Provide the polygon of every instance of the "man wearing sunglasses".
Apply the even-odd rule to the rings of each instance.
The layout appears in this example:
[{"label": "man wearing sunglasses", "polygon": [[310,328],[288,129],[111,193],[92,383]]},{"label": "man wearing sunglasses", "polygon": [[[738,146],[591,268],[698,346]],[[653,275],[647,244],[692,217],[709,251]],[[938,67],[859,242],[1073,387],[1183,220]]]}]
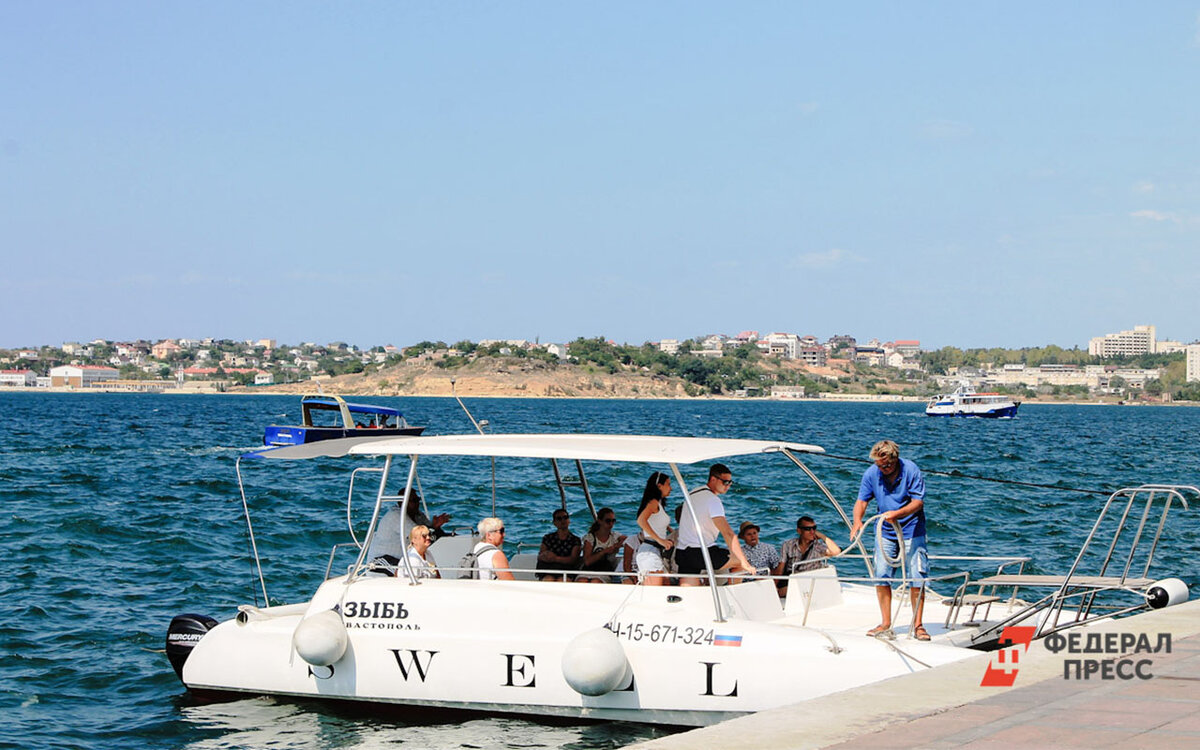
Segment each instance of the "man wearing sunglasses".
[{"label": "man wearing sunglasses", "polygon": [[[679,525],[679,541],[675,559],[681,578],[680,585],[699,585],[705,582],[701,575],[706,573],[702,547],[707,547],[714,571],[719,573],[741,571],[752,572],[753,568],[746,559],[737,537],[726,518],[721,496],[728,491],[733,482],[731,471],[726,465],[718,463],[710,468],[707,485],[690,493],[688,500],[700,525],[698,530],[691,510],[683,509]],[[723,537],[728,547],[724,548],[716,544],[718,536]]]},{"label": "man wearing sunglasses", "polygon": [[821,566],[823,558],[838,554],[842,551],[839,545],[819,530],[816,522],[809,516],[802,516],[796,523],[797,536],[785,541],[781,549],[782,565],[778,574],[787,575],[814,569]]}]

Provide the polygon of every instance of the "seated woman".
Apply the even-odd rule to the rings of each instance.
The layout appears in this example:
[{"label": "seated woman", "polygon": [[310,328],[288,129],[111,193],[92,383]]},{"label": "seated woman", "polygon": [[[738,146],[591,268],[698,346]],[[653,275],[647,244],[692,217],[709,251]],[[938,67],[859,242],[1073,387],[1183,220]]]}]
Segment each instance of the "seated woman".
[{"label": "seated woman", "polygon": [[583,555],[582,574],[576,579],[580,582],[602,583],[617,582],[614,576],[587,576],[586,572],[615,572],[618,552],[625,541],[625,536],[614,533],[615,513],[611,508],[604,507],[599,512],[595,521],[583,539]]},{"label": "seated woman", "polygon": [[[537,560],[537,569],[555,571],[579,569],[582,542],[579,537],[569,532],[570,517],[565,509],[560,508],[554,511],[552,518],[555,530],[542,538]],[[535,574],[539,580],[554,582],[564,581],[564,575],[556,572],[540,573]],[[574,576],[568,576],[569,581]]]},{"label": "seated woman", "polygon": [[479,580],[504,580],[511,581],[516,580],[509,569],[509,562],[502,548],[505,536],[504,522],[500,518],[489,517],[480,521],[478,525],[481,541],[476,544],[473,551],[476,555],[476,566],[479,572]]},{"label": "seated woman", "polygon": [[414,527],[410,533],[410,544],[407,554],[410,566],[416,578],[441,578],[440,573],[437,568],[436,563],[429,551],[432,541],[432,534],[427,526],[422,525]]},{"label": "seated woman", "polygon": [[637,520],[644,542],[637,550],[636,567],[646,585],[664,585],[667,581],[668,568],[663,556],[675,545],[671,537],[670,516],[665,507],[665,501],[671,491],[671,477],[664,472],[654,472],[647,481],[638,511]]}]

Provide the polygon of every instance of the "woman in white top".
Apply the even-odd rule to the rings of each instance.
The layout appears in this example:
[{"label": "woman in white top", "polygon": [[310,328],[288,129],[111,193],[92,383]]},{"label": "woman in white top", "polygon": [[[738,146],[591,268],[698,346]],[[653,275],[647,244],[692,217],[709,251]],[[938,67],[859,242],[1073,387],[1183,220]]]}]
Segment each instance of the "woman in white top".
[{"label": "woman in white top", "polygon": [[[505,536],[504,522],[500,518],[488,517],[479,522],[478,529],[481,536],[481,541],[475,545],[474,550],[476,554],[476,565],[481,580],[516,580],[509,569],[509,562],[502,548]],[[489,545],[495,549],[488,549]]]},{"label": "woman in white top", "polygon": [[[582,559],[581,574],[576,581],[587,583],[620,583],[616,577],[601,575],[606,572],[616,572],[617,557],[625,540],[625,536],[616,534],[614,530],[615,514],[611,508],[603,507],[599,512],[589,531],[582,539]],[[588,576],[589,572],[599,574]]]},{"label": "woman in white top", "polygon": [[430,528],[424,525],[420,525],[413,528],[410,534],[410,545],[406,553],[415,578],[440,578],[440,573],[437,568],[435,560],[429,552],[432,541],[432,534]]},{"label": "woman in white top", "polygon": [[642,501],[637,514],[637,521],[644,541],[638,549],[636,555],[636,566],[640,576],[647,585],[664,585],[667,581],[667,569],[663,557],[664,553],[671,549],[673,544],[670,538],[669,515],[665,508],[665,501],[672,489],[670,475],[656,471],[649,478],[644,489]]}]

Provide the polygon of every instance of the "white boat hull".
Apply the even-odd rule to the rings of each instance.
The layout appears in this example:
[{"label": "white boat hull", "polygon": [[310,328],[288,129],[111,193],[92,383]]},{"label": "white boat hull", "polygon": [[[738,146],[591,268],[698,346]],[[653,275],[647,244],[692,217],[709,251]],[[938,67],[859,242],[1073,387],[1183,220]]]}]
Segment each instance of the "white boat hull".
[{"label": "white boat hull", "polygon": [[[361,578],[348,587],[341,578],[325,582],[302,616],[294,608],[277,617],[270,611],[219,624],[197,642],[182,671],[183,682],[191,689],[326,698],[502,712],[689,725],[702,725],[863,685],[924,668],[978,654],[946,643],[898,642],[901,650],[861,634],[877,620],[873,590],[841,585],[861,600],[863,613],[847,632],[801,625],[801,614],[785,615],[770,581],[743,583],[718,590],[728,621],[716,622],[709,588],[641,587],[563,583],[432,580],[414,586],[399,578]],[[563,674],[563,655],[573,637],[612,622],[629,669],[615,690],[592,698],[574,691]],[[348,643],[342,656],[330,666],[311,666],[293,649],[293,634],[303,618],[335,607],[340,609]],[[818,600],[808,618],[819,619]]]}]

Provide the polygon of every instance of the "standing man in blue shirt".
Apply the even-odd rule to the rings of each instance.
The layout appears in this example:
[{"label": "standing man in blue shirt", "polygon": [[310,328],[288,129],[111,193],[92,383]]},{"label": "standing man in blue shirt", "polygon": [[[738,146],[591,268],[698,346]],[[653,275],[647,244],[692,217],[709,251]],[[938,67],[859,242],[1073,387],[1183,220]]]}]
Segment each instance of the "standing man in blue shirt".
[{"label": "standing man in blue shirt", "polygon": [[925,488],[922,473],[913,461],[900,458],[898,445],[890,440],[881,440],[872,447],[870,457],[875,464],[864,472],[854,510],[851,538],[855,539],[863,527],[863,519],[870,500],[874,499],[884,521],[882,543],[876,547],[874,559],[874,578],[884,580],[875,587],[883,622],[866,633],[871,636],[893,638],[891,608],[892,596],[891,583],[896,567],[889,560],[898,561],[899,547],[893,521],[900,525],[904,540],[907,574],[911,584],[910,592],[913,614],[913,635],[917,640],[926,641],[931,639],[922,622],[925,581],[928,577],[928,559],[924,508]]}]

